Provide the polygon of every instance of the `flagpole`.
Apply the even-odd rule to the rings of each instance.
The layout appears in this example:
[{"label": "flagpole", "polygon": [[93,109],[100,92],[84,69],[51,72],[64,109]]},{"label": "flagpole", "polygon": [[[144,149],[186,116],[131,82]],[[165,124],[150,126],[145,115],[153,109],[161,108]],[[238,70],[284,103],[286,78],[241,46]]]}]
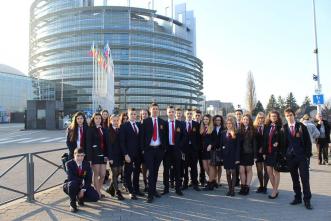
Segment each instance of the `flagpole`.
[{"label": "flagpole", "polygon": [[94,43],[93,41],[92,61],[93,66],[92,79],[92,115],[95,111],[95,48]]},{"label": "flagpole", "polygon": [[63,66],[61,69],[61,102],[63,102]]}]

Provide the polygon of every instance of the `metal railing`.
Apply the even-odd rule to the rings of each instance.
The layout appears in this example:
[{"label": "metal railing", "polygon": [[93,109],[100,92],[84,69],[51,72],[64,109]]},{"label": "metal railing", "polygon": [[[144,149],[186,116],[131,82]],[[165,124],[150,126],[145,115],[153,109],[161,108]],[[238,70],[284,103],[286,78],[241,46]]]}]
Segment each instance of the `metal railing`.
[{"label": "metal railing", "polygon": [[[0,202],[0,206],[14,201],[22,198],[26,197],[28,202],[34,201],[34,195],[39,192],[44,191],[62,184],[63,183],[57,183],[47,188],[41,189],[45,184],[49,180],[61,169],[64,169],[61,161],[59,158],[60,163],[59,164],[52,161],[41,156],[41,154],[49,153],[54,152],[63,151],[67,152],[68,148],[60,148],[51,150],[35,152],[31,153],[21,154],[4,157],[0,157],[0,165],[1,161],[15,158],[19,158],[6,169],[0,176],[0,184],[1,182],[0,188],[11,192],[20,194],[22,196],[12,198],[4,201],[5,202]],[[9,187],[2,185],[3,181],[3,177],[11,172],[21,161],[26,160],[26,169],[25,167],[26,175],[26,191],[24,192],[20,190],[14,189],[14,187]],[[41,183],[36,189],[34,184],[35,178],[35,171],[34,158],[37,158],[57,168],[51,172]],[[14,186],[16,185],[11,185]]]}]

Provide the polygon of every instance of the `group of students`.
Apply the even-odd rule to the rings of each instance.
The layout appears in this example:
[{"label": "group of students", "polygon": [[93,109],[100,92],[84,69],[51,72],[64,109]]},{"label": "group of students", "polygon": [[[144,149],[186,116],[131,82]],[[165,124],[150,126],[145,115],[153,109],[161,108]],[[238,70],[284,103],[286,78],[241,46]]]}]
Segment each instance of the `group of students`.
[{"label": "group of students", "polygon": [[[275,168],[280,158],[286,159],[292,179],[295,198],[290,204],[294,205],[302,203],[302,195],[299,177],[301,177],[305,206],[308,210],[312,208],[310,203],[311,195],[309,183],[309,159],[312,155],[312,147],[309,133],[305,125],[295,121],[295,112],[289,108],[284,111],[287,123],[283,125],[280,115],[277,111],[271,111],[266,117],[264,113],[258,113],[254,121],[249,113],[243,114],[243,110],[236,110],[235,115],[228,115],[225,120],[219,114],[213,117],[208,114],[203,115],[199,110],[188,109],[184,111],[172,106],[167,106],[167,121],[159,117],[159,107],[157,103],[152,103],[148,110],[141,110],[139,122],[137,118],[138,112],[133,108],[129,108],[127,113],[109,116],[108,112],[94,113],[88,126],[84,114],[79,112],[74,115],[72,123],[68,129],[67,138],[67,144],[71,160],[67,162],[68,177],[63,186],[64,190],[70,197],[70,210],[76,213],[77,209],[76,201],[80,206],[86,201],[95,201],[106,196],[101,192],[105,178],[107,162],[110,166],[112,175],[110,187],[106,191],[120,200],[124,199],[118,184],[118,178],[121,173],[124,178],[124,184],[132,200],[136,200],[138,196],[144,196],[139,187],[139,177],[142,172],[147,196],[146,202],[151,203],[154,199],[170,193],[168,188],[174,188],[177,195],[182,196],[184,190],[191,186],[195,191],[200,191],[198,177],[203,190],[210,191],[219,186],[223,166],[226,171],[226,175],[228,186],[227,196],[235,196],[235,186],[240,183],[240,189],[239,194],[245,195],[249,194],[253,174],[252,167],[256,162],[257,174],[260,185],[256,193],[267,193],[267,184],[269,179],[272,186],[272,191],[268,198],[276,199],[279,193],[278,188],[280,180],[280,173]],[[163,161],[163,190],[161,194],[156,190],[159,168]],[[91,186],[93,173],[93,187]]]}]

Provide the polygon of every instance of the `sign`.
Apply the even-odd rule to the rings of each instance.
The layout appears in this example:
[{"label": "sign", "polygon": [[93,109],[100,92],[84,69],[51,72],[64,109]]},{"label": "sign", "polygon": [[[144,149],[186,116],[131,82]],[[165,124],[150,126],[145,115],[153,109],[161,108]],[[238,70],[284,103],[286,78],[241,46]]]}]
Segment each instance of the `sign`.
[{"label": "sign", "polygon": [[321,105],[324,104],[324,98],[323,94],[318,94],[320,95],[313,95],[313,104],[317,105]]}]

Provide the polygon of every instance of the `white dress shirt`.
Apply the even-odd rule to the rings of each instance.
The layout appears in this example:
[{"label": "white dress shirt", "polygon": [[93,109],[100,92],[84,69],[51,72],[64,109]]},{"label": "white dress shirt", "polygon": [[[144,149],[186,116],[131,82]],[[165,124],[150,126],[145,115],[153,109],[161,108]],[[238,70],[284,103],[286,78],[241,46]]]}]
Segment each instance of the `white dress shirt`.
[{"label": "white dress shirt", "polygon": [[156,119],[157,134],[157,138],[155,142],[153,139],[153,132],[152,134],[151,143],[150,141],[150,146],[157,146],[161,145],[161,141],[159,135],[158,120],[158,118],[151,117],[152,121],[153,129],[154,132],[154,120]]}]

